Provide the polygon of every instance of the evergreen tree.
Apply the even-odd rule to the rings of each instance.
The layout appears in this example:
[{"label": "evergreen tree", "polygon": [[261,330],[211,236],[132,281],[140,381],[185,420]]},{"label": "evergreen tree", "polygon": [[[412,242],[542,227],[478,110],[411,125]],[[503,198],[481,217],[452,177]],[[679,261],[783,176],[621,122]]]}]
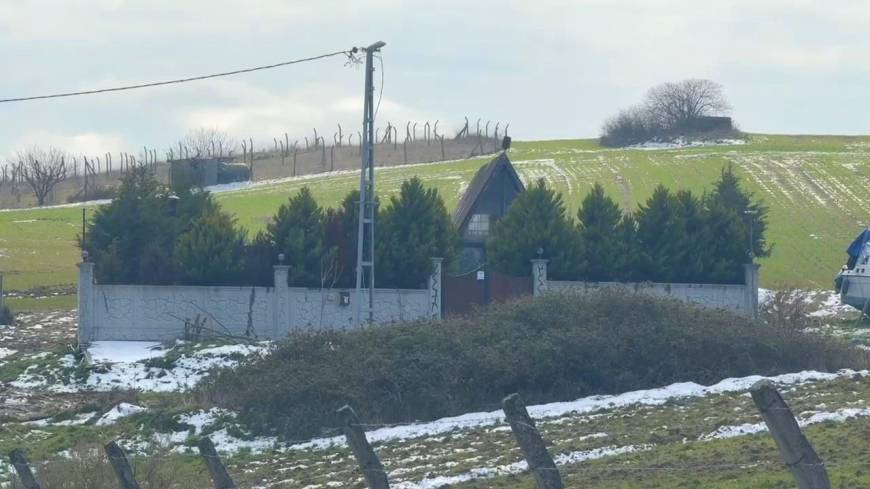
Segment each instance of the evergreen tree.
[{"label": "evergreen tree", "polygon": [[176,263],[183,283],[194,285],[227,285],[238,283],[243,269],[245,253],[245,232],[237,228],[234,218],[222,211],[215,211],[201,215],[193,221],[190,229],[179,237],[175,250]]},{"label": "evergreen tree", "polygon": [[[334,264],[324,264],[327,268],[332,266],[334,270],[336,287],[355,287],[355,280],[357,248],[359,202],[359,190],[351,190],[336,209],[328,209],[324,215],[324,246]],[[379,219],[376,215],[376,226],[380,228]]]},{"label": "evergreen tree", "polygon": [[673,264],[675,271],[673,277],[675,281],[686,283],[703,283],[705,278],[705,258],[708,254],[708,248],[704,238],[706,215],[702,200],[694,195],[691,191],[681,190],[675,194],[676,209],[682,226],[683,234],[671,238],[678,241],[676,245],[678,250],[677,255],[681,257],[680,262]]},{"label": "evergreen tree", "polygon": [[[760,201],[753,201],[751,192],[743,189],[739,177],[734,173],[733,165],[729,163],[721,172],[720,178],[715,182],[713,191],[707,199],[707,207],[721,206],[723,210],[733,211],[742,224],[745,231],[742,243],[745,250],[749,247],[749,231],[751,227],[752,234],[752,251],[756,257],[765,257],[770,256],[771,248],[766,239],[768,207]],[[748,262],[748,255],[744,260]]]},{"label": "evergreen tree", "polygon": [[542,252],[541,257],[551,260],[548,266],[548,276],[557,279],[579,279],[585,271],[586,266],[581,238],[577,229],[566,216],[566,211],[561,196],[547,187],[543,178],[517,196],[505,215],[495,223],[487,243],[488,260],[492,267],[504,273],[516,276],[528,276],[531,270],[530,260],[538,257],[538,251]]},{"label": "evergreen tree", "polygon": [[273,219],[267,226],[266,235],[270,241],[275,243],[276,254],[285,253],[285,264],[290,266],[288,282],[290,286],[316,287],[321,285],[321,258],[324,254],[323,239],[322,211],[307,187],[302,187],[297,194],[281,205]]},{"label": "evergreen tree", "polygon": [[660,282],[673,282],[678,277],[685,255],[684,241],[685,225],[680,212],[680,204],[675,195],[660,184],[654,190],[652,195],[637,213],[637,234],[639,250],[637,268],[639,279]]},{"label": "evergreen tree", "polygon": [[615,231],[616,238],[622,250],[622,255],[617,265],[613,270],[613,280],[620,282],[631,282],[639,279],[638,268],[640,265],[639,256],[640,248],[637,241],[637,222],[631,214],[625,213],[622,217]]},{"label": "evergreen tree", "polygon": [[391,197],[390,206],[381,213],[376,231],[376,285],[400,288],[417,288],[424,284],[432,271],[431,257],[442,257],[447,265],[454,259],[457,235],[449,214],[443,201],[435,189],[426,189],[419,178],[415,177],[402,183],[399,195]]},{"label": "evergreen tree", "polygon": [[585,275],[587,280],[596,281],[613,281],[622,269],[625,261],[626,244],[621,238],[619,230],[622,219],[622,214],[617,203],[605,194],[604,188],[597,182],[584,199],[578,212],[581,239],[585,249],[586,271]]},{"label": "evergreen tree", "polygon": [[198,216],[215,211],[218,207],[208,192],[192,192],[188,189],[179,189],[177,199],[171,198],[168,189],[156,181],[152,173],[145,168],[136,168],[126,175],[115,198],[108,204],[98,208],[88,226],[85,242],[79,242],[96,266],[95,271],[97,280],[104,283],[149,284],[174,284],[178,277],[174,257],[174,249],[178,236],[187,231]]},{"label": "evergreen tree", "polygon": [[743,264],[747,263],[747,238],[745,232],[745,225],[734,211],[717,202],[708,200],[708,204],[705,212],[705,222],[703,237],[699,240],[705,244],[706,252],[704,256],[704,276],[701,282],[710,283],[742,283],[744,279]]}]

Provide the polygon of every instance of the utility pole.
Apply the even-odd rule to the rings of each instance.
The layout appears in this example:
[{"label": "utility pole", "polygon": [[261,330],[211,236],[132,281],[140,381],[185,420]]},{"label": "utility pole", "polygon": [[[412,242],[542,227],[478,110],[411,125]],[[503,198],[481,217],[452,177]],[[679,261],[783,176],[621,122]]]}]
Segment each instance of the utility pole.
[{"label": "utility pole", "polygon": [[[374,227],[377,210],[375,201],[374,184],[374,144],[373,75],[374,69],[373,60],[375,52],[379,52],[386,43],[379,41],[363,49],[366,55],[365,74],[364,109],[362,140],[360,184],[359,192],[360,196],[358,218],[357,260],[356,267],[356,290],[354,320],[355,328],[362,324],[363,313],[367,313],[367,322],[372,323],[374,319],[374,270]],[[368,304],[363,308],[363,292],[368,288]]]}]

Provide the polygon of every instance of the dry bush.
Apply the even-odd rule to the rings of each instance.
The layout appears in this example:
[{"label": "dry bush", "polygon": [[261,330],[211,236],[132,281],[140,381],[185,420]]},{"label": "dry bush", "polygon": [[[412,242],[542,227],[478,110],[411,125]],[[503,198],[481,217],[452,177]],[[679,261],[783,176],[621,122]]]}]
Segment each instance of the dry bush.
[{"label": "dry bush", "polygon": [[811,316],[813,299],[813,293],[797,288],[785,288],[774,292],[761,307],[760,314],[762,320],[770,325],[789,332],[800,332],[821,326],[819,318]]},{"label": "dry bush", "polygon": [[[76,446],[69,451],[69,457],[50,461],[36,466],[37,477],[43,487],[55,489],[116,489],[119,483],[102,447],[94,444]],[[129,458],[133,466],[134,476],[142,489],[172,489],[210,487],[207,477],[200,468],[187,463],[186,457],[172,454],[164,449],[146,456]]]}]

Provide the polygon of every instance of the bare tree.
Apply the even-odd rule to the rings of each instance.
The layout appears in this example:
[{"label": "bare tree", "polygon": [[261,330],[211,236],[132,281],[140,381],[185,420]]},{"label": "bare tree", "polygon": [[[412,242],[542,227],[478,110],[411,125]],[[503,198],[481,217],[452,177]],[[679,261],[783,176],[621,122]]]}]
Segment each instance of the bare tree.
[{"label": "bare tree", "polygon": [[56,185],[67,177],[66,156],[60,149],[52,147],[44,148],[34,147],[18,154],[18,159],[21,164],[22,176],[34,194],[38,206],[44,206],[46,200]]},{"label": "bare tree", "polygon": [[665,83],[652,88],[647,94],[645,108],[665,127],[676,128],[685,126],[703,116],[724,115],[728,113],[731,108],[724,95],[722,86],[710,80],[702,79],[687,79],[682,81]]},{"label": "bare tree", "polygon": [[207,129],[201,128],[189,132],[178,144],[184,147],[188,152],[196,157],[217,156],[216,152],[228,154],[236,150],[236,141],[229,136],[226,132],[213,128]]}]

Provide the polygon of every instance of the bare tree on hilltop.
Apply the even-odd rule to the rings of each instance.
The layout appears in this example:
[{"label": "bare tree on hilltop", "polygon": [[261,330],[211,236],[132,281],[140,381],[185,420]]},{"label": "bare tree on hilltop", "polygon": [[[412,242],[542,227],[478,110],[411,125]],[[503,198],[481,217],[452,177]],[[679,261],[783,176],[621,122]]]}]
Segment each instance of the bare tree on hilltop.
[{"label": "bare tree on hilltop", "polygon": [[66,156],[62,150],[54,147],[42,148],[34,147],[26,151],[18,154],[18,159],[21,164],[22,176],[32,191],[37,201],[37,206],[43,206],[54,188],[59,182],[65,179],[67,175]]},{"label": "bare tree on hilltop", "polygon": [[701,117],[727,114],[731,109],[724,95],[722,86],[714,81],[703,79],[687,79],[677,82],[670,82],[659,85],[649,90],[646,105],[651,115],[664,125],[668,127],[679,127],[684,126]]},{"label": "bare tree on hilltop", "polygon": [[739,137],[740,133],[735,127],[731,118],[726,116],[730,113],[731,107],[728,103],[721,85],[713,81],[704,79],[687,79],[682,81],[665,83],[649,89],[642,103],[621,111],[615,116],[607,120],[603,126],[600,141],[603,146],[624,146],[652,141],[670,141],[683,137],[690,137],[703,140],[727,137]]},{"label": "bare tree on hilltop", "polygon": [[236,141],[229,136],[226,132],[213,128],[201,128],[189,132],[179,143],[186,151],[184,158],[189,154],[190,157],[214,157],[227,155],[231,155],[236,149]]}]

